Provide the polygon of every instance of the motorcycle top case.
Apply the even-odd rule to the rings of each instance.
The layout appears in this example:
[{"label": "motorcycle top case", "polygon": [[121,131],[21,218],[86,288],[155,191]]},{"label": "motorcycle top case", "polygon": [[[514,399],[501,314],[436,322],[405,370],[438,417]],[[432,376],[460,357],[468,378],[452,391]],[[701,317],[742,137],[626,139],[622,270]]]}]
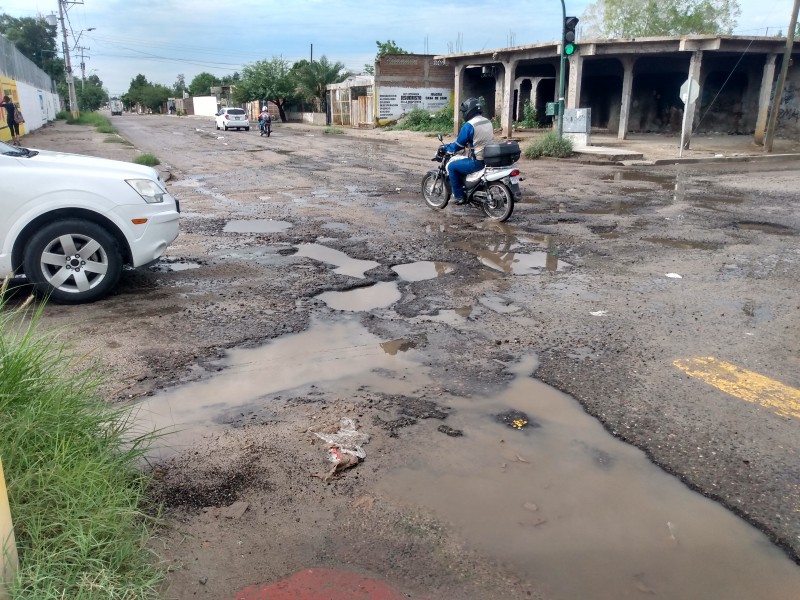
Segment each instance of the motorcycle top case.
[{"label": "motorcycle top case", "polygon": [[520,148],[518,143],[514,141],[509,141],[499,144],[491,144],[484,147],[484,161],[486,166],[493,167],[500,167],[509,166],[519,160],[521,153]]}]

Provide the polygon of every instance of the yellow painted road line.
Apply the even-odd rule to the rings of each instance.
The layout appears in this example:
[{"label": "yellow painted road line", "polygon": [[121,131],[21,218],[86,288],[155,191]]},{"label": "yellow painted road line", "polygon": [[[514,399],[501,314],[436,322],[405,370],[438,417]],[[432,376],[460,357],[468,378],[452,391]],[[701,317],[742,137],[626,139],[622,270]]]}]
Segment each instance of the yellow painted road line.
[{"label": "yellow painted road line", "polygon": [[711,357],[699,357],[695,358],[675,360],[673,364],[688,375],[699,379],[737,398],[765,407],[784,417],[800,418],[800,390],[791,387],[757,373]]}]

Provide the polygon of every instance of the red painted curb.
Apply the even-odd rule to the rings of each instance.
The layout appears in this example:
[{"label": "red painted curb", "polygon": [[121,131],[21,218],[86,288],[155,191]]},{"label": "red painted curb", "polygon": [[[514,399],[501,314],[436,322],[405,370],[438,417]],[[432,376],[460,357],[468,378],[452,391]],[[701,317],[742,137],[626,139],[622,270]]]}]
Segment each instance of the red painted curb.
[{"label": "red painted curb", "polygon": [[382,581],[346,571],[323,568],[314,568],[301,571],[281,581],[272,584],[250,586],[236,593],[235,600],[407,600],[407,597],[401,594]]}]

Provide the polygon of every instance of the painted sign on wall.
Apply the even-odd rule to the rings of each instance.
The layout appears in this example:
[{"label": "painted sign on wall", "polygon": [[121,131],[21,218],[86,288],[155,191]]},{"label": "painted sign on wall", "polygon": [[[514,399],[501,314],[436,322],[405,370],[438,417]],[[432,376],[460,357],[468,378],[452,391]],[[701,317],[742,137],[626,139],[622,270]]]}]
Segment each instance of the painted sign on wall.
[{"label": "painted sign on wall", "polygon": [[452,90],[444,88],[412,88],[390,87],[379,87],[378,92],[378,117],[379,121],[391,120],[396,119],[416,108],[421,108],[431,112],[435,112],[450,106]]}]

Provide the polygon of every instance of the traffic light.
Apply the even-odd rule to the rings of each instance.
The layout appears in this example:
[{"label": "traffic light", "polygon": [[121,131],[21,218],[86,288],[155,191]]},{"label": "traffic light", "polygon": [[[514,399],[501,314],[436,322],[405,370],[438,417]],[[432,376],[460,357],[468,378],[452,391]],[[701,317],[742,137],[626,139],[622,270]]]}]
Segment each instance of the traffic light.
[{"label": "traffic light", "polygon": [[563,39],[563,54],[569,56],[574,54],[577,48],[577,44],[575,43],[576,35],[576,27],[579,21],[578,17],[570,16],[564,18]]}]

